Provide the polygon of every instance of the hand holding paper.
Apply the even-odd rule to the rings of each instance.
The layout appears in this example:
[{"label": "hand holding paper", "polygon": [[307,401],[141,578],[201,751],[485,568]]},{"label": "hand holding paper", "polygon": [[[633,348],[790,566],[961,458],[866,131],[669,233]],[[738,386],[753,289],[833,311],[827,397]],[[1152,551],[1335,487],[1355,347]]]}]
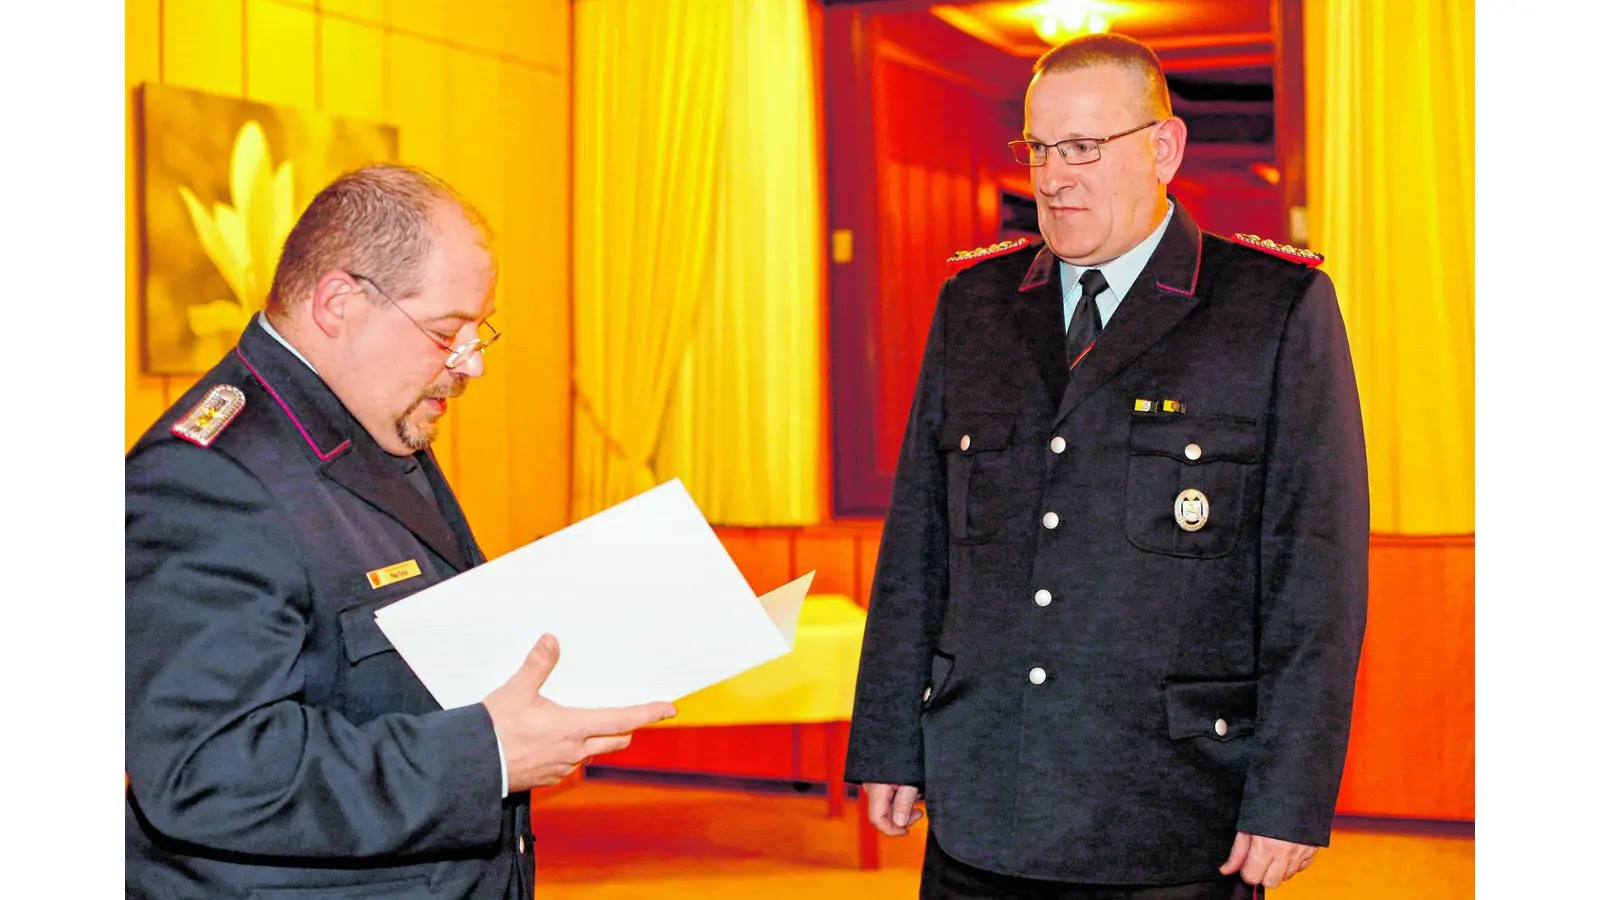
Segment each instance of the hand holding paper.
[{"label": "hand holding paper", "polygon": [[559,659],[559,644],[549,635],[543,635],[517,672],[484,700],[505,756],[509,790],[513,792],[556,784],[590,758],[626,748],[634,730],[675,715],[673,705],[659,702],[618,709],[577,709],[560,706],[541,696],[540,691]]},{"label": "hand holding paper", "polygon": [[757,598],[681,483],[674,479],[540,540],[378,610],[377,624],[444,709],[481,702],[530,660],[529,648],[544,633],[560,639],[561,664],[543,675],[541,698],[566,707],[624,707],[676,700],[792,651],[798,618],[813,572]]}]

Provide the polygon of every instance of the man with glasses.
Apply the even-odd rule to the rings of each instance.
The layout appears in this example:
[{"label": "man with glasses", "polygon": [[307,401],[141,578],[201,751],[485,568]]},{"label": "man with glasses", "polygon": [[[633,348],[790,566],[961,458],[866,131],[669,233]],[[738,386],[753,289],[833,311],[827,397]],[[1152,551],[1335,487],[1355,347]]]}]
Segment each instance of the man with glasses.
[{"label": "man with glasses", "polygon": [[886,835],[906,835],[925,799],[929,824],[922,897],[1212,899],[1253,897],[1302,871],[1328,839],[1344,761],[1365,612],[1369,512],[1363,431],[1349,347],[1333,287],[1315,254],[1252,237],[1205,234],[1166,190],[1182,162],[1187,128],[1173,113],[1160,63],[1148,48],[1123,36],[1088,35],[1041,57],[1027,93],[1025,130],[1011,151],[1031,172],[1043,245],[967,253],[940,293],[901,450],[869,608],[845,778],[864,785],[873,822]]},{"label": "man with glasses", "polygon": [[553,637],[540,639],[518,672],[477,705],[444,712],[378,629],[375,610],[485,561],[429,447],[450,401],[485,371],[486,353],[500,336],[491,324],[496,268],[486,224],[470,204],[442,182],[414,168],[385,165],[343,175],[314,198],[286,240],[265,311],[247,326],[237,345],[143,436],[126,458],[126,884],[129,898],[519,898],[532,896],[534,860],[527,791],[558,782],[587,758],[626,747],[632,731],[674,713],[669,703],[605,710],[565,709],[538,693],[559,655]]}]

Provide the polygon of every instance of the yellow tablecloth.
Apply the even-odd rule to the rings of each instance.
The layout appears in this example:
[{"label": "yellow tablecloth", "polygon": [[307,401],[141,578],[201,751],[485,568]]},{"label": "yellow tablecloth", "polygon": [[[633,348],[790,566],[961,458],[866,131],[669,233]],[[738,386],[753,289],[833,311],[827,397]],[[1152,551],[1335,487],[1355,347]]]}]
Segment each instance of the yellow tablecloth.
[{"label": "yellow tablecloth", "polygon": [[845,721],[851,717],[866,612],[843,595],[824,594],[807,597],[802,608],[793,652],[677,701],[678,715],[657,727],[810,723]]}]

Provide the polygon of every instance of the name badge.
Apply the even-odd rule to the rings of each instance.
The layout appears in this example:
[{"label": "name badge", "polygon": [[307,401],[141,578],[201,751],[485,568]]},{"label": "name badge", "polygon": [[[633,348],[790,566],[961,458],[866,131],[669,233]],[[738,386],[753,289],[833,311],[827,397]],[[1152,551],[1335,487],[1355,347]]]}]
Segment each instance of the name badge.
[{"label": "name badge", "polygon": [[372,588],[376,589],[420,575],[420,569],[415,559],[411,559],[404,562],[367,572],[366,576]]}]

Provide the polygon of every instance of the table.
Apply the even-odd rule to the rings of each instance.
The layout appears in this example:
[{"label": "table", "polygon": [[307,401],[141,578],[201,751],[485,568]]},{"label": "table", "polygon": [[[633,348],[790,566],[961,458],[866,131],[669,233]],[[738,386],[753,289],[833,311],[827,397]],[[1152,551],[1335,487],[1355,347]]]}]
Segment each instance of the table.
[{"label": "table", "polygon": [[[843,594],[820,594],[807,597],[802,606],[794,649],[790,653],[677,701],[678,716],[651,728],[778,724],[824,724],[827,734],[826,769],[829,818],[843,815],[846,794],[843,774],[866,612]],[[861,869],[879,868],[877,833],[868,820],[865,792],[858,798],[858,841]]]}]

